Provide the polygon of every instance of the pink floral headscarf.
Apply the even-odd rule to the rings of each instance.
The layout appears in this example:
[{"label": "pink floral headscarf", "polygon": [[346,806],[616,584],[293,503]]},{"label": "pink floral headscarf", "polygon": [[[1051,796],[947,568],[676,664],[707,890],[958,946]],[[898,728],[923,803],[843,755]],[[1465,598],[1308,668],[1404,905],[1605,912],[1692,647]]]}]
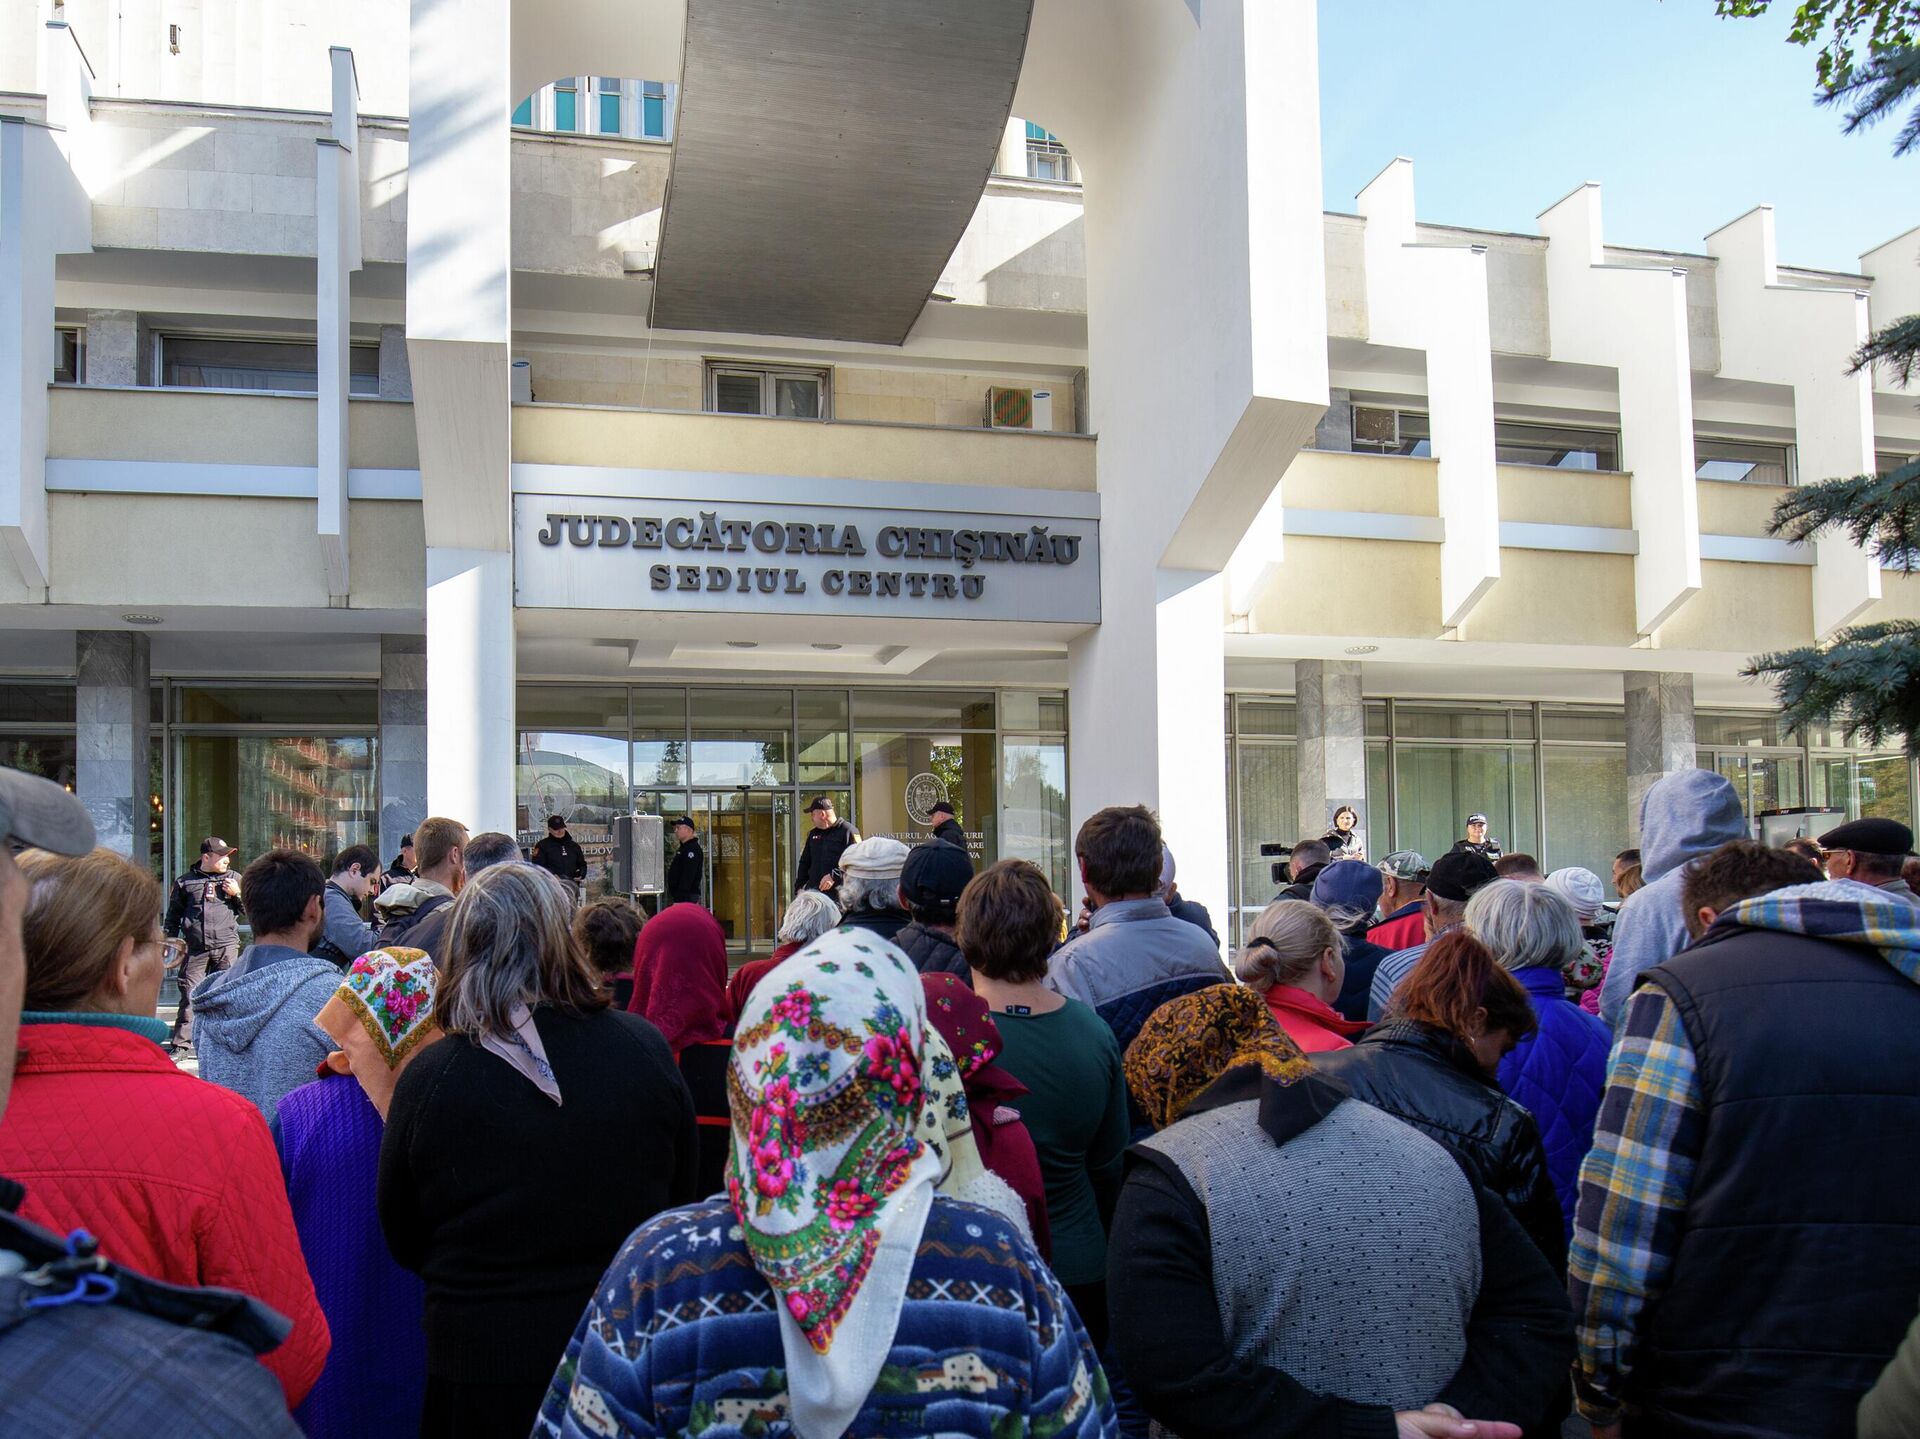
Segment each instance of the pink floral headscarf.
[{"label": "pink floral headscarf", "polygon": [[346,1054],[350,1071],[384,1119],[400,1070],[421,1048],[441,1036],[434,1002],[439,973],[425,951],[395,947],[370,952],[356,959],[336,992],[321,1009],[315,1021]]},{"label": "pink floral headscarf", "polygon": [[890,1350],[921,1234],[949,1160],[940,1141],[942,1125],[922,1126],[929,1102],[924,994],[918,973],[900,949],[866,930],[844,929],[823,936],[782,964],[749,996],[737,1026],[728,1078],[734,1142],[726,1186],[754,1262],[776,1294],[796,1431],[815,1439],[839,1439],[869,1394]]}]

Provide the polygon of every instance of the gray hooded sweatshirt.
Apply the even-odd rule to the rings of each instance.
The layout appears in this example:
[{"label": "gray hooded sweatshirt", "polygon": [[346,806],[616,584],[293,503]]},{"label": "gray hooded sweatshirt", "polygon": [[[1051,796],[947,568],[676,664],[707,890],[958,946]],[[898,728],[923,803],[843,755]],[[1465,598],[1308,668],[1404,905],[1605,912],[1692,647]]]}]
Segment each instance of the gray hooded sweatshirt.
[{"label": "gray hooded sweatshirt", "polygon": [[1648,884],[1622,903],[1614,929],[1614,948],[1601,992],[1601,1015],[1617,1032],[1623,1019],[1625,1007],[1641,973],[1672,958],[1689,943],[1681,891],[1685,863],[1732,840],[1752,835],[1733,785],[1722,775],[1699,768],[1664,775],[1644,794],[1641,810],[1642,873]]},{"label": "gray hooded sweatshirt", "polygon": [[208,978],[193,991],[194,1038],[201,1078],[244,1096],[257,1105],[270,1125],[275,1119],[279,1100],[293,1089],[313,1081],[317,1065],[337,1046],[315,1022],[316,1015],[341,984],[340,971],[327,960],[282,945],[251,945],[231,969]]}]

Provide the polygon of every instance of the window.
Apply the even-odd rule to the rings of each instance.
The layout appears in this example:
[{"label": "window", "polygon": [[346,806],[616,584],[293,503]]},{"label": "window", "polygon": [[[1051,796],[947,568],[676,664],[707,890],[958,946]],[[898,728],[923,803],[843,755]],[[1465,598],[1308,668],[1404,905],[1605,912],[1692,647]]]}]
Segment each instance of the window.
[{"label": "window", "polygon": [[1723,440],[1707,436],[1695,436],[1696,479],[1785,486],[1792,483],[1792,453],[1789,447]]},{"label": "window", "polygon": [[617,135],[622,134],[622,83],[618,78],[604,77],[593,77],[592,85],[596,99],[595,104],[598,134]]},{"label": "window", "polygon": [[511,123],[515,127],[532,128],[534,121],[533,116],[534,96],[528,96],[519,103],[512,112]]},{"label": "window", "polygon": [[[317,348],[313,342],[164,335],[158,337],[161,383],[165,387],[259,390],[309,394],[317,392]],[[379,391],[379,346],[354,344],[349,352],[350,394],[377,395]]]},{"label": "window", "polygon": [[[1619,466],[1618,435],[1612,431],[1495,419],[1496,462],[1502,464],[1616,472]],[[1424,413],[1391,409],[1383,406],[1355,406],[1352,412],[1352,445],[1353,451],[1427,458],[1433,454],[1429,417]]]},{"label": "window", "polygon": [[708,411],[712,413],[810,419],[828,419],[830,400],[829,371],[824,369],[708,363]]},{"label": "window", "polygon": [[578,130],[578,102],[577,79],[571,77],[555,83],[553,90],[553,127],[556,131],[572,133]]},{"label": "window", "polygon": [[1888,475],[1920,458],[1920,454],[1911,453],[1903,450],[1887,451],[1876,451],[1875,458],[1876,474]]},{"label": "window", "polygon": [[84,331],[75,327],[60,327],[55,330],[55,354],[52,379],[54,383],[77,384],[82,382],[84,371]]},{"label": "window", "polygon": [[1056,136],[1030,121],[1026,125],[1027,176],[1032,179],[1067,183],[1073,180],[1071,155]]},{"label": "window", "polygon": [[666,83],[657,81],[642,81],[641,86],[640,113],[640,133],[643,138],[656,139],[668,139],[668,101]]}]

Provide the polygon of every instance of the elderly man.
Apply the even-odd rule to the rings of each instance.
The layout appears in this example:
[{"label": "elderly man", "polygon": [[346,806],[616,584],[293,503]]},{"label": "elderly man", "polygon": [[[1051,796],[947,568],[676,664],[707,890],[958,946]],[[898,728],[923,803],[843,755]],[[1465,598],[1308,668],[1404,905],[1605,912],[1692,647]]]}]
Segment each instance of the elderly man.
[{"label": "elderly man", "polygon": [[1423,907],[1430,867],[1422,855],[1411,849],[1390,853],[1379,865],[1383,880],[1380,908],[1385,918],[1368,932],[1366,939],[1388,951],[1403,949],[1421,943],[1425,935]]},{"label": "elderly man", "polygon": [[1913,847],[1913,833],[1907,826],[1886,818],[1863,818],[1842,825],[1819,836],[1819,844],[1825,852],[1829,877],[1836,880],[1849,879],[1879,888],[1885,894],[1897,896],[1911,903],[1920,904],[1920,899],[1903,876],[1903,866]]},{"label": "elderly man", "polygon": [[1463,921],[1467,902],[1473,894],[1498,878],[1491,861],[1474,851],[1456,849],[1441,857],[1430,871],[1423,911],[1427,939],[1416,946],[1387,955],[1377,964],[1370,988],[1367,1018],[1376,1022],[1383,1018],[1394,992],[1424,955],[1432,940]]}]

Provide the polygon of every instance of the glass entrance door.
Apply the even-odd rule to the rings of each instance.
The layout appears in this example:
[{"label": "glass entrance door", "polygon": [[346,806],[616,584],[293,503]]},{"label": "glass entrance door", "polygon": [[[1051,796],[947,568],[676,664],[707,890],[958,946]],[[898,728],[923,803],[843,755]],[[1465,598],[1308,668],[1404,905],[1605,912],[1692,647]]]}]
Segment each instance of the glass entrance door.
[{"label": "glass entrance door", "polygon": [[775,946],[775,933],[792,884],[792,799],[789,792],[743,788],[694,792],[691,814],[704,842],[708,870],[706,887],[711,909],[726,936],[729,952],[740,955],[765,954]]}]

